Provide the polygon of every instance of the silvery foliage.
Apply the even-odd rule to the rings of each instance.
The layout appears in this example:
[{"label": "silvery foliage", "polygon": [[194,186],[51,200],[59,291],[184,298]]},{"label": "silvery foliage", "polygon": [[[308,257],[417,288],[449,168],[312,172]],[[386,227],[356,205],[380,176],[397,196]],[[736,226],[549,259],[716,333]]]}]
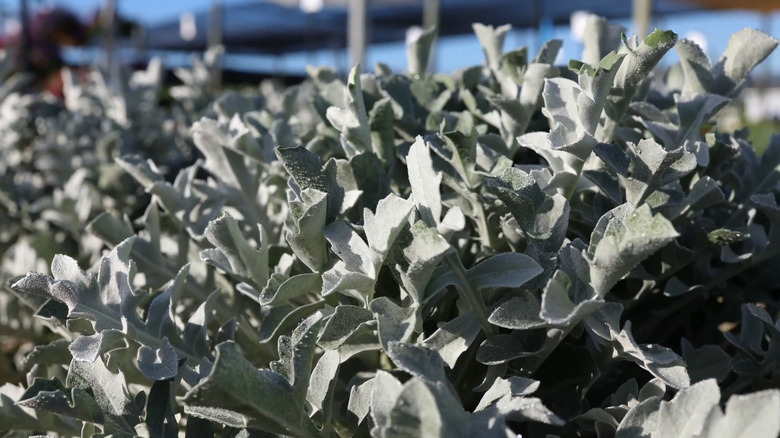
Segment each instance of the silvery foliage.
[{"label": "silvery foliage", "polygon": [[[0,110],[3,115],[0,125],[0,201],[5,227],[0,243],[0,253],[4,258],[4,272],[9,257],[20,263],[23,257],[13,255],[31,244],[48,260],[60,250],[76,251],[81,254],[99,253],[100,241],[84,237],[85,225],[99,213],[104,211],[125,212],[136,215],[147,202],[142,191],[130,189],[134,183],[114,162],[115,157],[132,153],[143,154],[164,164],[166,173],[177,172],[180,167],[194,160],[191,151],[191,138],[178,126],[189,126],[191,117],[178,108],[185,102],[176,102],[168,107],[161,104],[163,69],[159,60],[153,60],[147,70],[126,77],[120,72],[113,77],[100,71],[80,72],[65,71],[62,75],[64,99],[60,101],[50,94],[23,94],[21,86],[3,97]],[[18,73],[4,80],[8,85],[18,83]],[[21,275],[31,267],[20,272],[16,269],[2,274]],[[93,256],[88,261],[93,262],[98,258]]]},{"label": "silvery foliage", "polygon": [[[267,85],[254,93],[230,93],[215,99],[211,115],[192,123],[192,142],[203,158],[166,179],[166,158],[131,154],[115,160],[151,197],[145,211],[132,216],[102,213],[86,226],[110,251],[52,258],[50,275],[30,273],[12,283],[15,293],[39,300],[38,314],[62,339],[36,346],[27,357],[28,385],[2,387],[0,424],[61,433],[168,436],[229,434],[265,436],[482,437],[540,436],[657,437],[774,436],[778,435],[780,323],[776,320],[780,221],[776,199],[780,177],[780,135],[758,157],[742,132],[719,133],[710,121],[743,87],[747,74],[774,49],[778,41],[750,29],[734,35],[724,56],[714,66],[695,44],[658,29],[645,39],[621,38],[621,29],[592,16],[583,60],[564,67],[552,65],[562,43],[552,40],[530,61],[525,49],[502,52],[508,27],[473,26],[485,52],[486,64],[449,75],[425,74],[434,31],[425,32],[409,49],[409,72],[397,75],[381,63],[372,75],[353,68],[344,82],[328,68],[310,68],[310,81],[283,91]],[[653,79],[655,65],[673,47],[681,57],[677,75]],[[119,103],[107,104],[104,117],[129,117]],[[198,74],[186,81],[197,98]]]},{"label": "silvery foliage", "polygon": [[[13,54],[4,53],[0,58],[0,138],[0,221],[3,225],[0,235],[0,279],[6,292],[12,278],[30,271],[45,272],[56,253],[80,254],[79,262],[91,264],[100,260],[103,243],[96,235],[85,231],[89,222],[103,212],[126,213],[136,217],[148,202],[144,193],[114,161],[115,157],[130,153],[141,153],[163,163],[165,175],[173,175],[184,165],[194,161],[189,126],[197,114],[191,114],[189,108],[204,114],[206,109],[183,98],[167,103],[163,102],[163,67],[159,60],[152,61],[146,70],[127,75],[120,71],[114,78],[99,71],[62,73],[64,100],[59,100],[48,94],[26,92],[30,84],[24,75],[13,72]],[[0,297],[0,324],[22,340],[22,344],[11,348],[20,354],[32,345],[30,340],[43,337],[45,328],[34,320],[27,306],[37,309],[46,299],[2,293]]]}]

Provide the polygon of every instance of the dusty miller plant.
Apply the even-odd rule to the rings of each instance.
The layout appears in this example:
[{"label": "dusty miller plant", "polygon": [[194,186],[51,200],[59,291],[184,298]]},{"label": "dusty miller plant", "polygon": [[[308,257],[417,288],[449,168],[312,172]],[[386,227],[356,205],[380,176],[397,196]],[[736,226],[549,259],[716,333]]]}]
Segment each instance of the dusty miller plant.
[{"label": "dusty miller plant", "polygon": [[[49,274],[30,273],[12,282],[13,292],[38,299],[37,314],[59,338],[26,355],[27,385],[1,387],[0,422],[13,435],[48,432],[66,435],[233,436],[511,437],[516,436],[681,437],[776,436],[780,429],[780,335],[777,262],[780,251],[780,212],[776,200],[780,178],[780,135],[760,157],[746,140],[747,132],[719,132],[710,121],[740,91],[748,73],[778,45],[773,38],[751,29],[734,34],[724,55],[713,64],[694,43],[658,29],[645,39],[621,38],[621,29],[591,16],[583,59],[563,67],[552,64],[562,43],[550,40],[533,59],[525,49],[502,51],[508,27],[473,26],[485,52],[485,64],[447,75],[425,73],[434,31],[425,32],[409,49],[409,71],[398,75],[381,63],[372,75],[353,68],[344,83],[330,68],[310,68],[310,81],[277,94],[272,88],[218,98],[211,115],[192,124],[192,141],[203,158],[166,180],[164,158],[129,154],[115,160],[152,198],[138,217],[103,213],[90,221],[87,231],[106,246],[101,254],[53,256]],[[672,48],[680,55],[679,75],[655,77],[654,66]]]}]

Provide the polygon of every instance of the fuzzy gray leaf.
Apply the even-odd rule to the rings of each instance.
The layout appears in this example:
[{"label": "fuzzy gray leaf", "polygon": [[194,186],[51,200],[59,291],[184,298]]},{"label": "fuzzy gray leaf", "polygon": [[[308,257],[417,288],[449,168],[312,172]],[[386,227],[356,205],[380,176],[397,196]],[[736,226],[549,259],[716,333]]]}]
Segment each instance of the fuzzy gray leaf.
[{"label": "fuzzy gray leaf", "polygon": [[317,437],[320,433],[307,416],[299,414],[304,411],[296,392],[284,376],[268,370],[259,370],[247,361],[234,343],[229,342],[217,345],[217,356],[211,373],[187,393],[184,399],[185,412],[198,417],[213,420],[229,426],[238,428],[255,427],[274,433],[305,437]]},{"label": "fuzzy gray leaf", "polygon": [[441,196],[439,191],[439,187],[442,177],[441,173],[435,172],[428,147],[422,137],[418,137],[412,145],[406,158],[410,183],[415,204],[424,222],[430,227],[434,227],[439,223],[442,211]]},{"label": "fuzzy gray leaf", "polygon": [[452,248],[436,229],[428,226],[422,221],[417,221],[411,226],[412,242],[403,251],[405,258],[410,262],[406,272],[401,272],[402,284],[418,304],[425,301],[437,291],[428,291],[427,287],[436,268],[446,254],[450,252]]},{"label": "fuzzy gray leaf", "polygon": [[474,341],[481,330],[481,325],[473,312],[466,312],[440,326],[432,335],[425,339],[422,345],[439,353],[446,364],[453,370],[457,361],[461,354],[467,350]]},{"label": "fuzzy gray leaf", "polygon": [[161,346],[155,349],[144,345],[139,348],[137,355],[137,359],[138,367],[147,378],[154,380],[165,380],[170,379],[176,376],[178,372],[178,358],[176,352],[169,342],[167,337],[163,337]]},{"label": "fuzzy gray leaf", "polygon": [[484,341],[479,347],[476,358],[478,362],[488,365],[498,365],[518,358],[531,356],[537,353],[529,350],[521,342],[511,335],[505,334],[500,334],[492,336]]},{"label": "fuzzy gray leaf", "polygon": [[600,124],[596,133],[596,138],[603,142],[608,142],[612,141],[616,127],[627,110],[630,103],[638,91],[643,82],[647,80],[651,72],[662,58],[675,45],[678,35],[671,31],[665,31],[657,29],[638,44],[629,40],[618,52],[626,55],[615,78],[614,84],[615,92],[611,94],[604,113],[609,117],[605,124]]},{"label": "fuzzy gray leaf", "polygon": [[678,236],[677,232],[669,221],[659,214],[653,216],[649,207],[645,204],[636,209],[629,207],[625,204],[603,215],[599,222],[605,221],[606,226],[603,231],[603,235],[599,235],[601,229],[598,224],[591,237],[591,243],[589,248],[590,258],[590,275],[594,289],[602,297],[624,276],[630,272],[634,267]]},{"label": "fuzzy gray leaf", "polygon": [[690,96],[708,92],[711,87],[713,79],[711,71],[711,63],[707,56],[699,45],[694,41],[687,39],[681,39],[674,45],[680,59],[685,79],[682,91],[682,96]]},{"label": "fuzzy gray leaf", "polygon": [[489,322],[500,327],[518,330],[526,330],[544,327],[548,324],[539,317],[541,306],[539,300],[533,292],[526,292],[519,296],[511,298],[498,306],[491,314],[488,319]]},{"label": "fuzzy gray leaf", "polygon": [[[363,93],[361,87],[361,67],[359,64],[352,68],[348,76],[347,85],[348,92],[344,103],[346,106],[347,113],[342,113],[342,120],[346,123],[340,126],[334,123],[334,126],[341,131],[343,140],[350,146],[346,150],[348,159],[360,152],[372,150],[372,142],[368,117],[364,101]],[[342,111],[333,107],[332,109],[328,109],[328,119],[331,120],[330,114],[332,110],[335,113]],[[382,150],[373,150],[377,155],[382,156]],[[343,117],[348,114],[348,117]]]},{"label": "fuzzy gray leaf", "polygon": [[694,170],[697,164],[695,156],[683,147],[672,150],[667,150],[651,139],[644,139],[635,145],[631,144],[629,146],[633,153],[633,157],[629,157],[616,145],[600,145],[595,150],[596,154],[608,165],[616,171],[626,190],[626,200],[635,206],[639,206],[656,190],[668,183],[679,179]]},{"label": "fuzzy gray leaf", "polygon": [[72,354],[70,350],[71,346],[75,341],[71,341],[64,339],[59,339],[46,344],[36,346],[24,357],[24,364],[28,369],[35,365],[40,365],[45,366],[65,364],[70,363],[72,358]]},{"label": "fuzzy gray leaf", "polygon": [[[543,95],[545,105],[543,111],[550,121],[551,129],[547,137],[551,149],[569,153],[581,160],[586,159],[598,142],[593,136],[594,127],[591,122],[595,115],[596,102],[582,90],[580,86],[573,81],[562,78],[546,79]],[[594,111],[580,112],[580,106]]]},{"label": "fuzzy gray leaf", "polygon": [[690,212],[701,211],[705,209],[721,203],[725,200],[725,196],[715,180],[705,175],[695,183],[686,196],[684,203],[680,206],[674,206],[668,209],[668,217],[672,220],[681,215]]},{"label": "fuzzy gray leaf", "polygon": [[703,432],[701,436],[709,438],[731,437],[736,438],[772,438],[780,435],[780,418],[777,414],[780,410],[780,391],[773,389],[742,395],[733,395],[726,403],[725,415],[721,413],[719,407],[715,408],[708,419]]},{"label": "fuzzy gray leaf", "polygon": [[558,250],[565,236],[565,231],[567,227],[570,207],[567,201],[562,197],[558,195],[551,197],[545,194],[538,186],[536,180],[526,173],[516,168],[507,168],[499,178],[489,178],[485,180],[485,187],[503,202],[516,220],[522,231],[526,233],[529,237],[542,243],[543,248]]},{"label": "fuzzy gray leaf", "polygon": [[406,225],[408,217],[414,207],[413,203],[409,201],[392,194],[379,201],[377,205],[375,214],[368,209],[364,209],[364,229],[370,248],[378,254],[377,262],[381,262],[403,227]]},{"label": "fuzzy gray leaf", "polygon": [[297,297],[318,292],[322,289],[323,284],[321,275],[316,273],[302,273],[285,279],[281,274],[273,274],[266,285],[259,294],[257,299],[260,304],[266,306],[286,303]]},{"label": "fuzzy gray leaf", "polygon": [[[326,194],[327,202],[327,218],[329,222],[337,216],[341,209],[344,198],[344,189],[337,184],[335,166],[330,163],[323,167],[319,157],[314,153],[301,146],[291,148],[276,148],[275,151],[277,156],[303,193],[307,189]],[[312,204],[303,198],[304,204],[308,206]],[[308,199],[314,199],[311,195]]]},{"label": "fuzzy gray leaf", "polygon": [[651,397],[631,407],[621,421],[615,433],[615,438],[651,438],[653,432],[657,426],[660,405],[663,400],[659,397]]},{"label": "fuzzy gray leaf", "polygon": [[237,222],[226,212],[221,217],[209,223],[206,229],[206,237],[228,261],[228,272],[238,276],[245,280],[251,280],[257,288],[261,288],[267,283],[269,275],[268,266],[268,249],[264,229],[259,225],[261,239],[256,248],[248,242],[241,231]]},{"label": "fuzzy gray leaf", "polygon": [[512,288],[521,286],[543,272],[543,269],[532,259],[524,254],[516,253],[501,253],[488,258],[467,271],[467,277],[471,285],[478,289],[502,287],[508,287]]},{"label": "fuzzy gray leaf", "polygon": [[344,262],[344,266],[348,271],[361,273],[371,278],[375,278],[376,274],[373,253],[366,243],[346,222],[340,221],[329,225],[324,231],[324,235],[331,245],[332,251]]},{"label": "fuzzy gray leaf", "polygon": [[511,25],[506,25],[495,28],[492,26],[475,23],[472,27],[483,49],[488,66],[493,70],[497,71],[500,65],[501,57],[504,42],[507,32],[511,29]]},{"label": "fuzzy gray leaf", "polygon": [[614,350],[614,355],[635,363],[663,381],[668,386],[679,389],[690,387],[690,380],[685,363],[681,357],[668,348],[655,344],[638,344],[635,340],[631,328],[631,321],[626,321],[623,330],[619,328],[622,306],[614,303],[608,303],[597,312],[586,317],[585,321],[590,331],[597,336],[611,343]]},{"label": "fuzzy gray leaf", "polygon": [[86,318],[94,322],[94,327],[97,332],[107,329],[123,330],[122,317],[127,318],[132,325],[142,325],[134,307],[138,299],[129,283],[135,270],[129,258],[135,237],[130,237],[120,244],[101,260],[99,272],[96,281],[94,277],[81,271],[76,262],[65,256],[56,256],[52,264],[53,278],[39,274],[29,274],[12,285],[14,289],[22,292],[54,299],[67,305],[69,310],[68,314],[69,318]]},{"label": "fuzzy gray leaf", "polygon": [[100,358],[90,363],[76,360],[71,362],[64,387],[58,380],[36,379],[31,387],[27,390],[18,403],[23,406],[46,410],[85,421],[102,425],[105,433],[123,435],[134,435],[136,425],[140,423],[140,417],[143,406],[139,406],[131,397],[127,387],[125,377],[121,371],[114,373],[109,370]]},{"label": "fuzzy gray leaf", "polygon": [[67,388],[57,379],[46,380],[37,377],[15,403],[19,406],[25,408],[46,411],[88,422],[102,425],[105,419],[100,407],[92,396],[81,388]]},{"label": "fuzzy gray leaf", "polygon": [[491,409],[495,409],[498,415],[505,416],[508,420],[515,421],[531,421],[560,426],[566,423],[559,417],[545,406],[540,399],[529,397],[513,397],[510,393],[501,397]]},{"label": "fuzzy gray leaf", "polygon": [[108,352],[114,349],[126,347],[124,335],[120,330],[108,329],[89,336],[82,336],[75,339],[68,347],[73,358],[80,361],[93,362],[100,354]]},{"label": "fuzzy gray leaf", "polygon": [[387,353],[390,358],[396,365],[400,369],[412,375],[420,378],[433,385],[445,387],[454,392],[445,373],[444,366],[444,362],[439,354],[435,351],[425,347],[407,343],[397,342],[390,342]]},{"label": "fuzzy gray leaf", "polygon": [[[598,297],[592,289],[586,285],[579,285],[580,288],[586,287],[589,291],[578,291],[569,276],[562,270],[557,270],[546,286],[542,296],[541,310],[539,315],[543,320],[552,325],[559,325],[570,326],[577,323],[586,316],[596,311],[604,305],[604,301]],[[590,292],[591,298],[576,302],[572,301],[572,296],[588,294]]]},{"label": "fuzzy gray leaf", "polygon": [[286,240],[297,256],[311,269],[316,272],[320,271],[327,261],[327,248],[325,238],[322,231],[326,226],[328,193],[314,189],[303,189],[300,200],[293,200],[289,201],[292,228],[286,233]]},{"label": "fuzzy gray leaf", "polygon": [[731,371],[731,365],[732,357],[717,345],[705,345],[699,348],[694,349],[692,345],[685,339],[682,340],[682,355],[688,367],[692,382],[697,382],[712,378],[719,382],[723,381]]},{"label": "fuzzy gray leaf", "polygon": [[319,410],[324,412],[328,412],[333,409],[328,402],[327,397],[334,391],[335,379],[338,372],[341,361],[339,352],[335,350],[327,350],[321,357],[312,371],[306,398],[309,403]]},{"label": "fuzzy gray leaf", "polygon": [[526,396],[534,393],[540,387],[540,382],[526,378],[517,376],[513,376],[506,379],[502,378],[498,378],[488,390],[484,394],[474,412],[485,409],[491,404],[508,394],[514,397]]},{"label": "fuzzy gray leaf", "polygon": [[[686,144],[686,141],[695,142],[702,139],[701,128],[713,118],[725,105],[729,103],[730,99],[714,94],[703,93],[695,95],[675,97],[679,119],[679,128],[674,145]],[[675,147],[672,145],[667,145],[669,147]]]},{"label": "fuzzy gray leaf", "polygon": [[345,341],[362,327],[375,320],[372,311],[362,307],[347,305],[342,305],[337,307],[326,323],[317,341],[319,346],[328,350],[332,350],[337,348],[342,345]]},{"label": "fuzzy gray leaf", "polygon": [[247,361],[231,341],[217,346],[217,359],[211,372],[206,378],[188,392],[184,399],[185,411],[191,415],[212,420],[233,427],[255,427],[275,433],[305,437],[317,437],[320,433],[308,417],[299,413],[304,411],[288,381],[282,375],[266,370],[259,370]]},{"label": "fuzzy gray leaf", "polygon": [[616,23],[610,23],[604,18],[593,14],[589,14],[585,23],[584,39],[583,43],[584,47],[582,55],[582,61],[591,65],[596,65],[611,51],[616,49],[620,44],[620,35],[626,31],[624,27]]},{"label": "fuzzy gray leaf", "polygon": [[432,46],[437,34],[437,29],[433,27],[423,31],[413,40],[409,43],[407,50],[407,57],[408,69],[410,74],[424,74],[427,70]]},{"label": "fuzzy gray leaf", "polygon": [[336,263],[333,267],[322,274],[322,296],[328,296],[336,291],[359,300],[365,304],[371,301],[374,293],[375,279],[361,272],[356,272],[348,270],[342,261]]},{"label": "fuzzy gray leaf", "polygon": [[402,307],[397,305],[386,297],[381,297],[372,301],[369,306],[375,317],[378,322],[378,332],[380,342],[384,351],[389,352],[391,342],[404,342],[408,340],[414,330],[416,318],[415,313],[415,307]]},{"label": "fuzzy gray leaf", "polygon": [[[14,385],[10,383],[4,383],[0,388],[0,424],[4,425],[3,430],[11,427],[7,425],[11,425],[18,430],[46,430],[52,432],[75,436],[78,435],[82,426],[75,421],[50,412],[40,411],[36,411],[16,402],[21,399],[25,391],[21,386]],[[29,386],[34,386],[41,383],[36,380]],[[54,391],[61,388],[59,386],[55,386]]]},{"label": "fuzzy gray leaf", "polygon": [[534,63],[538,63],[547,64],[551,65],[555,63],[561,48],[563,47],[563,40],[559,39],[551,39],[551,40],[544,42],[538,54],[533,60]]},{"label": "fuzzy gray leaf", "polygon": [[278,346],[279,360],[270,363],[270,369],[286,377],[290,383],[299,403],[303,405],[310,382],[316,347],[316,341],[323,324],[323,315],[319,312],[310,315],[298,324],[290,336],[280,336],[278,340]]},{"label": "fuzzy gray leaf", "polygon": [[378,370],[374,379],[370,403],[371,409],[371,417],[378,428],[386,427],[390,421],[390,414],[393,407],[403,390],[403,385],[394,376],[383,370]]},{"label": "fuzzy gray leaf", "polygon": [[778,45],[778,40],[762,32],[752,29],[746,28],[732,35],[726,49],[718,62],[713,69],[715,80],[713,91],[723,95],[727,95],[740,85],[754,67],[763,61]]},{"label": "fuzzy gray leaf", "polygon": [[718,408],[720,393],[718,386],[714,379],[708,379],[681,391],[669,402],[665,401],[661,402],[656,422],[657,426],[652,434],[653,438],[675,436],[680,438],[697,436],[703,428],[711,411]]},{"label": "fuzzy gray leaf", "polygon": [[359,385],[352,386],[350,390],[347,410],[354,415],[354,420],[350,423],[356,428],[366,417],[369,413],[376,382],[377,378],[372,378]]},{"label": "fuzzy gray leaf", "polygon": [[408,381],[404,386],[389,414],[389,420],[387,425],[381,429],[379,436],[383,438],[397,438],[413,436],[440,437],[466,437],[468,432],[468,416],[462,409],[456,410],[448,410],[444,409],[459,406],[458,402],[448,397],[443,397],[428,383],[416,377]]}]

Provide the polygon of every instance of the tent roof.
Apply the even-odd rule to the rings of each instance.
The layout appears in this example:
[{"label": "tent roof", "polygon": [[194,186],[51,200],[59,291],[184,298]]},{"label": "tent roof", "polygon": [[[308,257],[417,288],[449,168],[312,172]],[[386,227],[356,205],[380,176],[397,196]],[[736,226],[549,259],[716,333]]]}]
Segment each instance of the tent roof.
[{"label": "tent roof", "polygon": [[[249,3],[224,8],[222,42],[228,52],[276,54],[326,48],[342,48],[346,46],[347,12],[343,7],[326,7],[317,13],[307,14],[296,7],[286,7],[273,2],[255,0]],[[441,0],[439,36],[471,33],[474,22],[492,25],[510,24],[515,28],[536,28],[542,16],[556,24],[568,24],[572,13],[579,10],[587,10],[610,19],[631,17],[631,0],[558,0],[554,1],[532,0]],[[381,1],[369,9],[369,42],[374,43],[404,40],[408,28],[422,22],[422,0],[405,0],[396,5]],[[146,47],[151,49],[197,51],[205,49],[207,42],[208,10],[195,15],[197,33],[191,41],[182,39],[179,32],[179,19],[147,28]],[[656,16],[683,12],[702,8],[674,0],[655,0],[652,13]],[[698,0],[715,2],[724,0]]]},{"label": "tent roof", "polygon": [[764,12],[768,12],[780,10],[780,1],[776,0],[687,0],[693,3],[708,9],[743,9],[754,10]]}]

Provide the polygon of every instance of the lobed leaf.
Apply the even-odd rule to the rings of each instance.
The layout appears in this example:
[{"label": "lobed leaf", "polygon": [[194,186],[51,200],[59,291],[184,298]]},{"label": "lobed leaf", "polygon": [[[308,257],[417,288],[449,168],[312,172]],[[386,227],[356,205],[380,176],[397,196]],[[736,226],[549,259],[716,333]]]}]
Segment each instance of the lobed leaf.
[{"label": "lobed leaf", "polygon": [[217,357],[211,373],[187,393],[184,399],[185,411],[189,414],[233,427],[241,428],[252,427],[274,433],[305,437],[318,437],[320,433],[308,417],[300,414],[303,410],[300,398],[294,388],[283,375],[269,370],[259,370],[246,360],[235,343],[227,342],[217,346]]},{"label": "lobed leaf", "polygon": [[602,297],[622,278],[638,264],[670,242],[679,235],[670,222],[661,215],[652,215],[649,207],[645,204],[635,209],[626,203],[601,217],[592,235],[588,251],[590,267],[590,276],[594,289]]}]

